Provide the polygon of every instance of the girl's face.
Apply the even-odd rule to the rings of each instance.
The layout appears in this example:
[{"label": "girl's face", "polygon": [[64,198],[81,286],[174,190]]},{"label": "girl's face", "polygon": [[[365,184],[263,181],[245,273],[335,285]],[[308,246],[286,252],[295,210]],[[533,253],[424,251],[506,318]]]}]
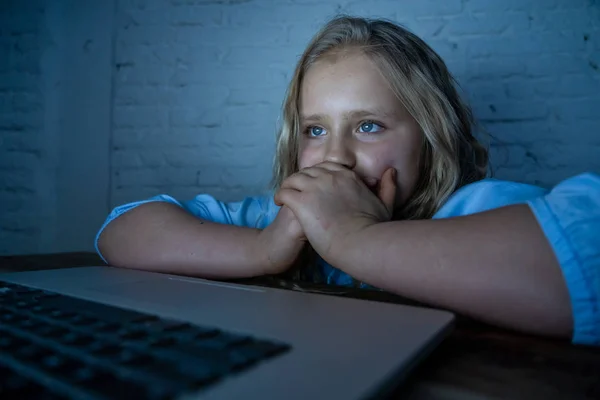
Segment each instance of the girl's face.
[{"label": "girl's face", "polygon": [[[419,160],[423,137],[418,125],[396,97],[374,63],[367,56],[357,53],[350,53],[333,61],[319,61],[308,69],[301,88],[300,102],[301,134],[298,163],[300,170],[325,161],[335,162],[355,171],[360,177],[380,179],[386,169],[393,166],[397,172],[396,207],[401,206],[413,192],[419,176]],[[376,191],[377,184],[370,189]]]}]

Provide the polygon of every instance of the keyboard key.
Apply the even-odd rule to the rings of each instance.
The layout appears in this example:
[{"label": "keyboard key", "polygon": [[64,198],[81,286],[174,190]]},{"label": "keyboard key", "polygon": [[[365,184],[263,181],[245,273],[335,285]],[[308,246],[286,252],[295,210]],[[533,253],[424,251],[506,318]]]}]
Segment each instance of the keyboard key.
[{"label": "keyboard key", "polygon": [[120,339],[124,340],[139,341],[143,341],[147,339],[148,339],[149,335],[147,331],[140,329],[129,329],[125,328],[118,332],[117,335],[118,335]]},{"label": "keyboard key", "polygon": [[36,344],[30,344],[30,345],[19,348],[16,355],[18,359],[24,360],[27,362],[31,362],[36,363],[42,359],[52,354],[52,351]]},{"label": "keyboard key", "polygon": [[135,324],[136,328],[142,328],[150,331],[167,332],[179,332],[187,330],[192,328],[191,324],[173,320],[163,320],[156,318],[152,319],[147,319]]},{"label": "keyboard key", "polygon": [[56,340],[65,345],[70,345],[78,347],[83,347],[95,342],[95,338],[89,335],[76,332],[70,332],[58,338]]},{"label": "keyboard key", "polygon": [[[197,325],[79,299],[55,293],[0,282],[0,353],[7,355],[6,360],[14,360],[36,370],[39,375],[46,375],[89,395],[113,399],[143,398],[148,399],[168,399],[213,385],[232,373],[240,373],[267,358],[289,349],[289,346],[221,330],[214,327]],[[0,359],[0,399],[30,398],[51,400],[64,397],[46,385],[52,380],[38,380],[20,375],[12,365],[3,365]]]},{"label": "keyboard key", "polygon": [[149,355],[136,350],[129,349],[125,349],[115,356],[116,362],[123,366],[133,367],[140,366],[154,362],[154,359]]}]

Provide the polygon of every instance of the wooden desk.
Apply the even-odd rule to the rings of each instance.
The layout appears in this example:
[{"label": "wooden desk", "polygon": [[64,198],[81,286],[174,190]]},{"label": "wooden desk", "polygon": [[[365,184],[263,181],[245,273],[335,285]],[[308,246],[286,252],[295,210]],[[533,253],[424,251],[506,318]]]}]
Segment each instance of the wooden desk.
[{"label": "wooden desk", "polygon": [[[460,317],[456,329],[432,355],[419,366],[399,388],[393,397],[412,400],[435,399],[600,399],[600,348],[574,346],[565,341],[559,341],[517,334],[471,321]],[[0,272],[74,267],[85,265],[104,265],[98,256],[92,253],[69,253],[44,255],[0,257]],[[381,292],[352,290],[343,295],[382,301],[407,302],[396,296]],[[270,286],[269,280],[244,280],[244,282]]]}]

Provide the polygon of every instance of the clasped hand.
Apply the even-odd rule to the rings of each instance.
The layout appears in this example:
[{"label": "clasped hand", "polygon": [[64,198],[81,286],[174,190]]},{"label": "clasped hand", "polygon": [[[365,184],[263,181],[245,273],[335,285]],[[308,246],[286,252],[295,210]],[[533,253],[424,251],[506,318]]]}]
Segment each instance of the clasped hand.
[{"label": "clasped hand", "polygon": [[[390,220],[393,214],[396,191],[395,169],[390,168],[384,172],[375,193],[366,185],[372,186],[375,182],[370,182],[368,178],[362,178],[353,171],[333,162],[324,162],[302,170],[285,179],[274,199],[276,204],[282,207],[276,219],[270,227],[272,243],[279,247],[269,257],[269,261],[278,263],[280,269],[282,259],[291,264],[297,255],[290,254],[296,249],[300,249],[307,240],[319,255],[328,262],[335,265],[346,248],[356,242],[357,235],[371,225]],[[284,237],[293,238],[292,242],[288,241],[283,245]]]}]

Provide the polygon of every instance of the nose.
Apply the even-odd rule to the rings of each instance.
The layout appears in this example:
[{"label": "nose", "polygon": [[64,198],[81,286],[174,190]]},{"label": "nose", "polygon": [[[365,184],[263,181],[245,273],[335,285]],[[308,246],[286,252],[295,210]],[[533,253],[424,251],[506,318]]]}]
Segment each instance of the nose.
[{"label": "nose", "polygon": [[326,148],[325,161],[335,162],[346,167],[346,168],[353,169],[356,164],[356,158],[355,153],[350,142],[352,140],[347,137],[339,137],[339,136],[328,141]]}]

